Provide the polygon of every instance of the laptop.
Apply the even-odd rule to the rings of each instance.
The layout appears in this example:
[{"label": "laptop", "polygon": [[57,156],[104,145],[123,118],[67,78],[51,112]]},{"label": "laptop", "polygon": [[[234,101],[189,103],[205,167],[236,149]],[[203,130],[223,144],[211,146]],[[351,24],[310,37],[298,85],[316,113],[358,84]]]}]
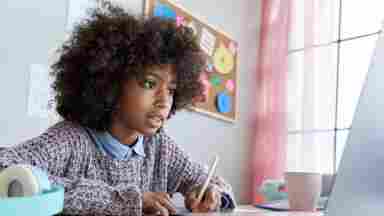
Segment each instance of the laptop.
[{"label": "laptop", "polygon": [[382,167],[384,164],[384,35],[381,33],[377,42],[365,83],[361,92],[358,104],[355,113],[352,125],[342,157],[333,189],[329,199],[326,214],[328,216],[376,216],[384,214],[384,170]]}]

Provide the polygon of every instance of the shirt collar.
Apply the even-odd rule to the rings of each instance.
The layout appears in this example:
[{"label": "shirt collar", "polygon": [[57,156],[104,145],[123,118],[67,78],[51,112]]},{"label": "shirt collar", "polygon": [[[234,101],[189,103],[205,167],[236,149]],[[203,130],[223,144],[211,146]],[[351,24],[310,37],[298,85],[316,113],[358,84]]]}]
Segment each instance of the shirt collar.
[{"label": "shirt collar", "polygon": [[109,154],[110,155],[114,158],[122,160],[124,159],[128,159],[136,154],[140,156],[145,157],[145,154],[143,144],[143,136],[138,136],[138,138],[135,143],[130,146],[121,143],[108,132],[107,131],[101,132],[91,130],[91,132],[94,136],[96,139],[96,143],[99,148],[100,149],[105,153]]}]

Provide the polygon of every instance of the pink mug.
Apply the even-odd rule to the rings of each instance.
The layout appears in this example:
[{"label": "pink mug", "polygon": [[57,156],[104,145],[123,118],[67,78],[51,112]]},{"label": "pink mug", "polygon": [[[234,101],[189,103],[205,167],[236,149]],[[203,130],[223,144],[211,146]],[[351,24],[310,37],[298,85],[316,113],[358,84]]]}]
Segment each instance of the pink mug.
[{"label": "pink mug", "polygon": [[296,211],[315,211],[320,197],[321,191],[321,182],[322,178],[320,173],[310,172],[285,172],[285,179],[287,188],[289,205],[290,209]]}]

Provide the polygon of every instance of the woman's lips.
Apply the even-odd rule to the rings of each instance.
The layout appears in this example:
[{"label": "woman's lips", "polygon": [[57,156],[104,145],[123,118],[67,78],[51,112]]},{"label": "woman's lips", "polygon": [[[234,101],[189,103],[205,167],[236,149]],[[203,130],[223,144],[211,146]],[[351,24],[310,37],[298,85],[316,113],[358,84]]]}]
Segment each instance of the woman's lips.
[{"label": "woman's lips", "polygon": [[148,121],[151,127],[154,128],[160,128],[162,126],[164,119],[164,117],[160,114],[152,114],[148,116]]}]

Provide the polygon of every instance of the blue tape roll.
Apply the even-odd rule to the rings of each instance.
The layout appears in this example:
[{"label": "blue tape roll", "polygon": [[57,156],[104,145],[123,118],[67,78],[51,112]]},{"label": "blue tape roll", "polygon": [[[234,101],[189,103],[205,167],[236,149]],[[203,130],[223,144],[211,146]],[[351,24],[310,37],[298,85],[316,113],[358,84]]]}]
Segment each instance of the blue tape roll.
[{"label": "blue tape roll", "polygon": [[43,171],[42,170],[32,166],[30,167],[39,185],[38,194],[40,194],[51,189],[51,185],[47,174]]},{"label": "blue tape roll", "polygon": [[41,194],[43,191],[50,190],[51,186],[47,174],[43,171],[38,168],[34,167],[30,165],[25,165],[21,164],[19,165],[15,165],[8,167],[0,172],[0,197],[4,198],[18,196],[32,196],[37,194]]},{"label": "blue tape roll", "polygon": [[27,215],[40,216],[50,216],[59,213],[63,210],[64,202],[64,188],[60,186],[51,187],[48,176],[42,169],[28,165],[14,165],[5,169],[0,172],[0,214],[8,216],[23,216]]}]

